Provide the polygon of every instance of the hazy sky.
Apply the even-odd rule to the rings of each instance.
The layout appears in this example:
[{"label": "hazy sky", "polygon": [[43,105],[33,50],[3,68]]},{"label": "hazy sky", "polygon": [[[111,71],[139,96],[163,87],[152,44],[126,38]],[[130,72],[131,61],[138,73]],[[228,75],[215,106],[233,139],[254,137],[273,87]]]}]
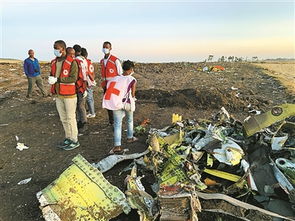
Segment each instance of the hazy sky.
[{"label": "hazy sky", "polygon": [[31,48],[35,50],[35,56],[41,60],[51,60],[53,56],[53,50],[52,46],[55,40],[63,39],[69,47],[77,43],[88,50],[90,59],[96,61],[102,57],[102,42],[107,40],[113,43],[113,53],[122,59],[128,59],[145,62],[182,61],[199,61],[205,59],[210,53],[217,57],[223,55],[231,55],[247,57],[257,56],[263,58],[286,57],[295,57],[295,30],[294,1],[223,1],[219,0],[211,1],[145,1],[141,0],[135,1],[61,0],[57,1],[41,0],[20,1],[12,0],[1,0],[1,34],[0,57],[23,59],[27,56],[27,50]]}]

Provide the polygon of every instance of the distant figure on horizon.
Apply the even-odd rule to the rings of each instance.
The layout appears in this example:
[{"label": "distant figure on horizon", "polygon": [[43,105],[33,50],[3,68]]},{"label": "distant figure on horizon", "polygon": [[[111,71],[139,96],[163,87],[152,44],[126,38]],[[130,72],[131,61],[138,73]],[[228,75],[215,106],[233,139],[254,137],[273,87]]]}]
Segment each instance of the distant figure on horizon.
[{"label": "distant figure on horizon", "polygon": [[87,49],[83,48],[81,50],[81,56],[82,56],[86,59],[87,63],[87,86],[86,91],[87,89],[87,95],[86,100],[89,112],[87,115],[87,118],[93,118],[96,116],[95,111],[94,104],[93,91],[93,87],[96,86],[95,78],[94,67],[90,59],[88,59],[88,54]]},{"label": "distant figure on horizon", "polygon": [[80,146],[78,139],[78,133],[76,117],[77,97],[76,86],[76,82],[78,78],[78,74],[79,70],[76,60],[70,56],[66,56],[66,45],[64,41],[59,40],[54,43],[54,55],[57,57],[51,61],[51,71],[50,75],[48,79],[48,83],[51,84],[51,93],[57,95],[56,100],[56,105],[59,115],[61,121],[65,132],[65,140],[57,147],[67,150],[71,150],[76,148]]},{"label": "distant figure on horizon", "polygon": [[87,80],[88,64],[86,59],[81,55],[81,51],[82,49],[80,45],[77,44],[72,47],[75,51],[75,56],[76,56],[75,60],[77,61],[79,70],[78,79],[76,83],[77,87],[77,121],[79,133],[83,133],[87,131],[88,128],[87,123],[86,101],[87,93],[86,89],[87,87]]},{"label": "distant figure on horizon", "polygon": [[28,58],[24,60],[24,66],[23,64],[25,74],[26,74],[28,81],[28,89],[26,97],[28,98],[32,97],[32,90],[34,85],[36,84],[41,91],[41,92],[43,95],[44,98],[45,96],[46,98],[47,94],[44,88],[42,79],[41,75],[40,66],[37,58],[34,57],[34,52],[31,48],[28,52],[29,57]]},{"label": "distant figure on horizon", "polygon": [[[105,93],[107,89],[107,82],[115,77],[119,75],[122,75],[123,72],[121,64],[119,59],[111,54],[112,46],[110,42],[107,41],[103,43],[103,48],[102,50],[104,54],[104,58],[100,60],[101,70],[101,75],[102,81],[101,85],[105,95]],[[109,125],[113,125],[114,123],[113,113],[111,110],[107,110],[108,112],[109,121]]]}]

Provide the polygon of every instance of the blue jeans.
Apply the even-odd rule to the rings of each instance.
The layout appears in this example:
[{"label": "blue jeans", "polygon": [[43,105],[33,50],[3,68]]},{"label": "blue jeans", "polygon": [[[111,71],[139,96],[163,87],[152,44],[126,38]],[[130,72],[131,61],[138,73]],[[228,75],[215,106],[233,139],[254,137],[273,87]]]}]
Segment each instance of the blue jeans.
[{"label": "blue jeans", "polygon": [[93,90],[92,88],[87,88],[87,94],[88,92],[87,97],[86,99],[89,111],[89,113],[93,115],[95,114],[94,105]]},{"label": "blue jeans", "polygon": [[126,115],[127,119],[127,138],[133,138],[133,112],[129,112],[122,109],[118,110],[113,110],[114,124],[114,146],[121,146],[121,142],[122,126],[122,122],[125,115]]}]

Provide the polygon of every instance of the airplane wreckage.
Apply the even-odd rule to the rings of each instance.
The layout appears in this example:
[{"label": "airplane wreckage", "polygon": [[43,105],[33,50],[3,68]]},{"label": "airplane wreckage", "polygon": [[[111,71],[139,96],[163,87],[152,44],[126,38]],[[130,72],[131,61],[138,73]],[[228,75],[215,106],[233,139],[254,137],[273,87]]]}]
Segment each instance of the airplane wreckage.
[{"label": "airplane wreckage", "polygon": [[[173,115],[172,124],[162,129],[150,128],[147,143],[147,150],[142,153],[115,155],[110,155],[95,164],[91,164],[79,154],[72,160],[72,164],[54,181],[48,186],[37,194],[45,221],[59,221],[92,220],[107,221],[123,213],[127,214],[133,209],[137,210],[141,221],[198,221],[198,215],[204,211],[212,213],[225,214],[240,220],[295,220],[295,104],[284,104],[274,107],[265,113],[247,118],[244,122],[236,121],[224,108],[211,119],[207,120],[182,120],[181,116]],[[125,178],[126,188],[125,192],[108,182],[103,173],[111,169],[117,164],[125,160],[133,160],[129,167],[131,173]],[[155,181],[148,193],[141,180],[145,173],[151,174]]]}]

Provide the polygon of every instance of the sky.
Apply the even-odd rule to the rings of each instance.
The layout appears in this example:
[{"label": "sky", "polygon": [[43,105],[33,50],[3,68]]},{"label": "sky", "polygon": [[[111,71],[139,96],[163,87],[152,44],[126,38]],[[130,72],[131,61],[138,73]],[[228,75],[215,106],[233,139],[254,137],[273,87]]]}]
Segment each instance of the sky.
[{"label": "sky", "polygon": [[77,43],[88,50],[89,58],[96,62],[102,58],[102,43],[109,40],[112,44],[112,53],[122,60],[128,59],[141,62],[152,62],[201,61],[207,58],[209,54],[213,54],[215,59],[223,55],[228,56],[270,58],[284,57],[285,58],[295,58],[295,1],[281,1],[251,0],[245,1],[235,0],[202,0],[178,1],[174,0],[150,1],[143,0],[131,1],[73,0],[0,0],[0,33],[0,58],[26,59],[28,49],[34,49],[36,58],[48,61],[54,58],[53,49],[54,41],[63,39],[69,47]]}]

